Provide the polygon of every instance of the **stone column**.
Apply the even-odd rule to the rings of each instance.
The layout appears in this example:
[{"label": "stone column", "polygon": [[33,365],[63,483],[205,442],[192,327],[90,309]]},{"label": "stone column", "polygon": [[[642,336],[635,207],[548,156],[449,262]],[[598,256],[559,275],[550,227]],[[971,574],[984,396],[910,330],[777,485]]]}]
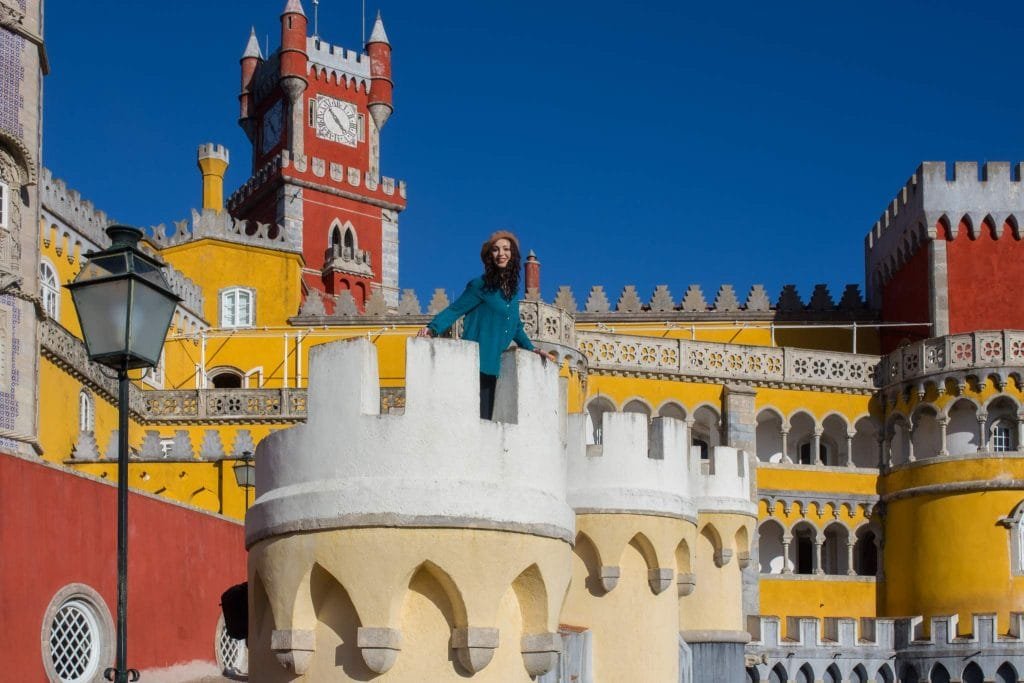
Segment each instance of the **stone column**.
[{"label": "stone column", "polygon": [[847,552],[848,564],[847,575],[855,575],[854,564],[854,542],[853,538],[848,537],[847,542]]},{"label": "stone column", "polygon": [[826,464],[821,456],[821,436],[824,430],[820,427],[816,427],[813,434],[812,445],[813,450],[811,459],[812,463],[822,465]]},{"label": "stone column", "polygon": [[[949,316],[946,241],[941,235],[928,240],[929,280],[929,308],[930,318],[933,326],[929,336],[936,337],[949,335]],[[933,223],[929,228],[935,228]]]},{"label": "stone column", "polygon": [[938,454],[940,457],[948,455],[947,431],[949,419],[944,417],[937,420],[940,431],[940,448]]},{"label": "stone column", "polygon": [[725,445],[742,450],[756,455],[756,422],[755,407],[756,389],[748,386],[731,384],[726,384],[724,396]]},{"label": "stone column", "polygon": [[848,432],[846,440],[846,453],[847,461],[846,465],[849,469],[854,467],[853,450],[853,442],[855,435],[854,433],[850,433]]},{"label": "stone column", "polygon": [[822,558],[823,540],[820,536],[816,536],[814,540],[814,550],[812,558],[812,572],[816,575],[824,575]]},{"label": "stone column", "polygon": [[788,451],[788,429],[784,429],[780,431],[781,442],[782,458],[782,463],[791,463],[792,461],[789,456]]},{"label": "stone column", "polygon": [[977,451],[980,452],[986,450],[988,446],[988,432],[986,423],[987,421],[987,414],[981,413],[977,415],[978,427],[978,442]]},{"label": "stone column", "polygon": [[792,536],[788,535],[783,535],[782,543],[783,549],[783,565],[782,574],[792,574],[792,568],[789,555],[791,540],[792,542]]}]

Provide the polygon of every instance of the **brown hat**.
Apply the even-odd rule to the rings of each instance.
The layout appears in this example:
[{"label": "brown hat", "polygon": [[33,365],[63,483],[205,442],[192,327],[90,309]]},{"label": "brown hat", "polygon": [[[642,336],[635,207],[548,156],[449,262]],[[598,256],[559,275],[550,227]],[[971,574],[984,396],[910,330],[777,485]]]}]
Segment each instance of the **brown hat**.
[{"label": "brown hat", "polygon": [[512,245],[514,254],[517,256],[521,253],[518,240],[514,234],[508,231],[500,230],[495,232],[482,244],[480,257],[485,267],[488,263],[488,256],[495,242],[501,239],[508,239]]}]

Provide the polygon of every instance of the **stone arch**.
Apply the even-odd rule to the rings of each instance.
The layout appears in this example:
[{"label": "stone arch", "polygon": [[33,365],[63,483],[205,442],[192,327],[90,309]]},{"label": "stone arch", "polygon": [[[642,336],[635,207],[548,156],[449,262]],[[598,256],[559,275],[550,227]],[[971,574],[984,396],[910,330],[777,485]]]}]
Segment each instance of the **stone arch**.
[{"label": "stone arch", "polygon": [[1020,405],[1012,396],[1005,394],[1000,394],[991,398],[984,406],[984,412],[986,416],[985,431],[985,450],[1004,452],[1019,450],[1018,438]]},{"label": "stone arch", "polygon": [[709,459],[711,450],[721,445],[721,418],[717,408],[709,403],[702,403],[695,408],[692,413],[691,440],[692,447],[699,455],[700,459],[705,460]]},{"label": "stone arch", "polygon": [[915,408],[911,416],[911,435],[910,442],[912,446],[914,459],[919,460],[937,457],[941,451],[941,435],[938,420],[939,412],[931,403],[922,403]]},{"label": "stone arch", "polygon": [[813,465],[819,462],[820,453],[813,453],[814,438],[819,426],[814,417],[808,412],[804,410],[797,410],[790,415],[788,420],[790,427],[788,442],[788,448],[791,454],[791,462],[807,465]]},{"label": "stone arch", "polygon": [[644,414],[649,420],[652,416],[653,410],[647,401],[640,397],[632,397],[623,403],[622,412],[627,413]]},{"label": "stone arch", "polygon": [[958,222],[958,231],[965,231],[971,241],[975,240],[978,236],[976,229],[975,223],[972,217],[969,213],[965,213]]},{"label": "stone arch", "polygon": [[795,679],[796,683],[816,683],[817,679],[813,668],[809,662],[806,662],[797,670]]},{"label": "stone arch", "polygon": [[852,463],[855,467],[875,468],[879,467],[878,437],[879,433],[878,424],[874,418],[866,414],[857,418],[854,422],[854,427]]},{"label": "stone arch", "polygon": [[680,420],[685,421],[687,417],[687,413],[685,407],[675,401],[667,400],[660,405],[657,411],[657,416],[662,417],[668,417]]},{"label": "stone arch", "polygon": [[879,561],[880,535],[878,528],[873,524],[863,524],[856,529],[853,552],[854,574],[862,576],[876,576],[880,565]]},{"label": "stone arch", "polygon": [[1021,240],[1021,235],[1020,226],[1015,214],[1011,213],[1006,218],[1004,224],[1004,230],[1008,227],[1015,240]]},{"label": "stone arch", "polygon": [[788,673],[782,663],[778,662],[771,670],[768,679],[769,683],[788,683],[789,679]]},{"label": "stone arch", "polygon": [[11,160],[3,165],[9,165],[11,171],[16,171],[18,175],[14,177],[12,172],[10,179],[20,185],[33,185],[37,183],[37,168],[36,161],[31,151],[19,138],[5,130],[0,128],[0,150]]},{"label": "stone arch", "polygon": [[938,662],[936,662],[933,666],[929,675],[929,683],[949,683],[951,679],[948,671],[945,666]]},{"label": "stone arch", "polygon": [[723,539],[719,531],[714,524],[709,522],[704,525],[701,529],[699,535],[709,543],[713,551],[713,559],[716,566],[721,567],[725,566],[731,558],[732,554],[732,549],[725,546]]},{"label": "stone arch", "polygon": [[[643,532],[637,532],[630,540],[627,545],[631,547],[639,553],[644,560],[649,571],[654,571],[661,567],[655,546]],[[619,562],[621,565],[621,558]]]},{"label": "stone arch", "polygon": [[946,410],[947,424],[947,450],[950,455],[963,455],[979,451],[978,424],[978,417],[981,407],[971,397],[961,396],[949,405]]},{"label": "stone arch", "polygon": [[356,608],[348,591],[338,578],[319,564],[314,564],[309,577],[309,592],[317,622],[316,642],[319,647],[331,647],[335,653],[335,660],[350,678],[358,680],[366,680],[372,673],[367,666],[357,645],[357,633],[362,624]]},{"label": "stone arch", "polygon": [[592,596],[602,596],[606,591],[602,583],[602,568],[604,564],[598,547],[588,535],[578,531],[573,548],[573,555],[581,562],[586,573],[585,586]]},{"label": "stone arch", "polygon": [[217,366],[208,370],[205,375],[213,388],[240,388],[243,386],[245,374],[241,369],[234,366],[223,365],[225,366]]},{"label": "stone arch", "polygon": [[741,569],[746,568],[750,562],[750,533],[745,525],[741,525],[737,530],[734,536],[734,545],[739,565]]},{"label": "stone arch", "polygon": [[850,541],[849,529],[840,522],[833,522],[824,528],[824,539],[821,552],[821,569],[825,574],[834,575],[845,575],[849,573],[849,566],[848,545]]},{"label": "stone arch", "polygon": [[822,419],[821,424],[822,431],[821,440],[822,451],[821,460],[826,466],[837,466],[847,463],[849,458],[847,437],[849,429],[846,417],[836,412],[830,412]]},{"label": "stone arch", "polygon": [[822,679],[823,683],[843,683],[843,678],[838,666],[834,662],[828,666],[823,675]]},{"label": "stone arch", "polygon": [[868,683],[868,676],[866,668],[862,663],[858,663],[851,672],[850,679],[850,683]]},{"label": "stone arch", "polygon": [[426,560],[419,565],[411,572],[403,600],[408,600],[410,592],[423,592],[429,600],[435,604],[453,628],[463,628],[468,627],[468,619],[467,608],[460,589],[447,572],[433,562]]},{"label": "stone arch", "polygon": [[970,661],[965,667],[961,675],[961,679],[962,683],[984,683],[985,679],[983,672],[981,668],[976,661]]},{"label": "stone arch", "polygon": [[587,402],[585,409],[587,424],[587,444],[599,444],[603,443],[603,415],[607,412],[616,412],[616,405],[606,396],[598,395]]},{"label": "stone arch", "polygon": [[792,527],[789,560],[795,574],[813,574],[818,567],[816,552],[816,547],[819,542],[819,530],[806,520],[801,520]]},{"label": "stone arch", "polygon": [[895,413],[890,417],[886,431],[888,446],[888,459],[889,465],[894,467],[910,463],[911,449],[910,436],[911,432],[909,423],[906,417],[900,413]]},{"label": "stone arch", "polygon": [[915,666],[910,663],[905,663],[900,671],[900,679],[901,683],[905,681],[912,681],[916,683],[920,680],[918,672]]},{"label": "stone arch", "polygon": [[892,669],[888,663],[883,663],[879,668],[876,675],[876,683],[893,683],[894,679],[894,675]]},{"label": "stone arch", "polygon": [[784,461],[783,432],[788,430],[788,426],[781,412],[773,407],[764,407],[757,414],[755,439],[758,461],[763,462],[779,463]]},{"label": "stone arch", "polygon": [[686,539],[681,539],[675,550],[675,556],[677,571],[682,574],[691,573],[693,570],[693,558],[691,549]]},{"label": "stone arch", "polygon": [[778,520],[770,518],[763,521],[758,527],[759,537],[758,548],[759,554],[760,574],[782,574],[785,567],[785,560],[783,556],[784,548],[783,542],[785,535],[785,530],[783,526]]},{"label": "stone arch", "polygon": [[1005,661],[998,668],[995,675],[995,683],[1017,683],[1019,679],[1019,676],[1016,669],[1009,661]]},{"label": "stone arch", "polygon": [[546,583],[538,566],[535,562],[521,572],[512,583],[512,588],[515,593],[521,612],[524,634],[536,634],[548,632],[548,593]]}]

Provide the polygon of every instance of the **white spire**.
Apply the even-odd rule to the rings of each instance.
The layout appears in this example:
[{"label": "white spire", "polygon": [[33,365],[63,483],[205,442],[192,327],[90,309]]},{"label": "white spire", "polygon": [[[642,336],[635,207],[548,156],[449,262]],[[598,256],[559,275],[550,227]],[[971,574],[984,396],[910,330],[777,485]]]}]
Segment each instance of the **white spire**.
[{"label": "white spire", "polygon": [[382,43],[390,45],[387,35],[385,31],[381,16],[379,9],[378,11],[375,22],[369,39],[366,44],[375,43]]},{"label": "white spire", "polygon": [[258,39],[255,32],[255,28],[252,27],[250,35],[244,51],[242,57],[243,58],[255,57],[261,59],[263,58],[260,48]]},{"label": "white spire", "polygon": [[287,0],[286,6],[282,14],[292,13],[296,13],[305,16],[305,14],[302,5],[301,0]]}]

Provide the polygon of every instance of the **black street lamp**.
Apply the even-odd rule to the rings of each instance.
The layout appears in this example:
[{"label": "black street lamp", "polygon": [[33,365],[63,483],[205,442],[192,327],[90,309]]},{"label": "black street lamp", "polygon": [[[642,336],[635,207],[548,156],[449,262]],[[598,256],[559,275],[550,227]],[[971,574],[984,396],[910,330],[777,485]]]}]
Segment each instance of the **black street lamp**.
[{"label": "black street lamp", "polygon": [[108,249],[88,254],[89,259],[73,282],[65,286],[70,290],[90,360],[114,369],[118,380],[118,471],[117,622],[116,667],[105,669],[104,676],[107,680],[122,683],[138,680],[139,671],[127,668],[127,529],[129,370],[152,367],[157,364],[179,298],[171,290],[162,273],[162,263],[139,250],[137,244],[144,234],[139,229],[112,224],[106,231],[112,242]]},{"label": "black street lamp", "polygon": [[247,512],[249,505],[249,490],[255,487],[255,471],[253,454],[249,451],[243,451],[241,458],[233,465],[233,470],[237,485],[245,490],[245,507]]}]

